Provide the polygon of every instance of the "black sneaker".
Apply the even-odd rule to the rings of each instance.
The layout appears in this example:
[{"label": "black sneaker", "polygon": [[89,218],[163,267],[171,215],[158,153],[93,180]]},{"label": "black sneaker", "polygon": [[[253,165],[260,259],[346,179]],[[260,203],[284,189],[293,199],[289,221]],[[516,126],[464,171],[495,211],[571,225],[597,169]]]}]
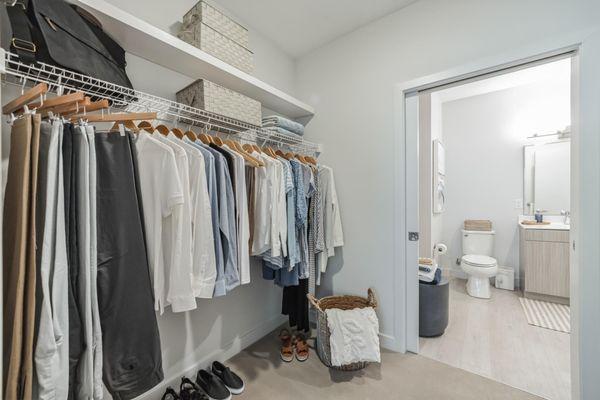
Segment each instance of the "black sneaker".
[{"label": "black sneaker", "polygon": [[195,383],[190,380],[189,378],[183,377],[180,386],[180,393],[177,399],[184,400],[209,400],[208,398]]},{"label": "black sneaker", "polygon": [[207,394],[210,400],[230,400],[232,396],[230,392],[221,380],[209,372],[205,370],[199,370],[197,374],[196,380],[196,384]]},{"label": "black sneaker", "polygon": [[219,378],[233,395],[237,395],[241,394],[244,390],[245,386],[243,381],[236,373],[232,372],[230,368],[225,366],[221,362],[215,361],[212,365],[212,370],[213,374]]},{"label": "black sneaker", "polygon": [[180,400],[180,397],[175,390],[171,387],[167,387],[167,388],[164,394],[161,399],[162,400]]}]

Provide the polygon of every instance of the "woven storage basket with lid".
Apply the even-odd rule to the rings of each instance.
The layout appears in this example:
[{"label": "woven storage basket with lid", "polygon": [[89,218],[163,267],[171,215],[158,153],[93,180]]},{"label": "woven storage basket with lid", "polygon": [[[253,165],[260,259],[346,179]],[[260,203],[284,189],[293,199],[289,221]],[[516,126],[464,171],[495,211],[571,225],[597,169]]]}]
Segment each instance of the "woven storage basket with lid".
[{"label": "woven storage basket with lid", "polygon": [[351,310],[357,308],[377,307],[377,303],[372,289],[368,289],[368,297],[353,296],[349,295],[324,297],[318,301],[310,292],[307,297],[312,306],[316,309],[318,315],[317,322],[317,336],[316,345],[317,353],[322,362],[328,367],[333,369],[345,371],[353,371],[365,368],[370,363],[366,362],[361,362],[340,366],[333,366],[331,362],[330,332],[327,321],[327,316],[325,310],[334,308],[344,310]]}]

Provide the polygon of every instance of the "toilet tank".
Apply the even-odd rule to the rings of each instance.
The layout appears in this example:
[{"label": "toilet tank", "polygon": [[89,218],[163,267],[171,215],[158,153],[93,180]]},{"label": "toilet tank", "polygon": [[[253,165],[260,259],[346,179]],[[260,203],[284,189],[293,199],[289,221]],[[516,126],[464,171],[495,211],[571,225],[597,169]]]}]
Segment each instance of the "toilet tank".
[{"label": "toilet tank", "polygon": [[494,249],[494,243],[495,231],[472,231],[462,230],[463,237],[462,238],[462,246],[463,254],[471,254],[484,255],[492,257]]}]

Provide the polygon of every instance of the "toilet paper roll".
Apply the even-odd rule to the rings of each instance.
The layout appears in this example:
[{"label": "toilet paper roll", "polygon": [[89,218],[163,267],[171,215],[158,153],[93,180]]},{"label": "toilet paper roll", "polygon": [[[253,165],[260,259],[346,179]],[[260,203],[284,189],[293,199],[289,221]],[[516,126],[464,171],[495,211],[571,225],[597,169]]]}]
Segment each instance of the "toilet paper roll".
[{"label": "toilet paper roll", "polygon": [[441,255],[446,254],[447,250],[447,246],[446,245],[442,243],[439,243],[434,246],[434,250],[436,254],[440,254]]}]

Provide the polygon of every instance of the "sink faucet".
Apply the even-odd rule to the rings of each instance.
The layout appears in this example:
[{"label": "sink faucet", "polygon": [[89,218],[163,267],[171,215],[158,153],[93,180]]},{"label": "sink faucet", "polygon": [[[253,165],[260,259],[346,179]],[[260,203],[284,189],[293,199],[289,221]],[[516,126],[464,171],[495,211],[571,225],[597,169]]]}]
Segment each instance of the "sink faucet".
[{"label": "sink faucet", "polygon": [[561,215],[564,216],[564,224],[566,225],[570,225],[570,211],[565,210],[561,210]]}]

